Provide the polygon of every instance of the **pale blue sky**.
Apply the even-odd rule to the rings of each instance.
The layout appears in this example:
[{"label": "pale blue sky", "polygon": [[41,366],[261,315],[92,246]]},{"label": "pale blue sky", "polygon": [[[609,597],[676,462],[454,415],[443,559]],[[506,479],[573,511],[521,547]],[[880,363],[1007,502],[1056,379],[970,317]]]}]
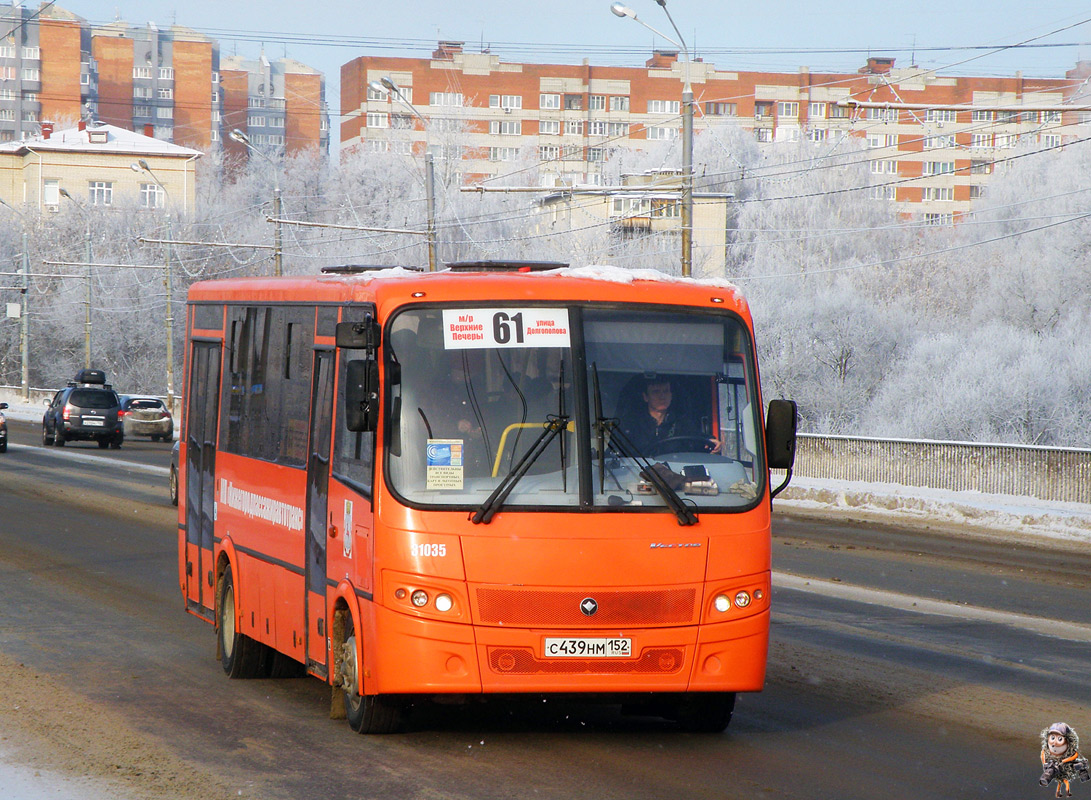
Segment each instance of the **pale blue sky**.
[{"label": "pale blue sky", "polygon": [[[638,65],[647,58],[653,45],[670,46],[631,20],[616,18],[609,10],[611,0],[556,0],[534,3],[523,0],[456,2],[449,0],[404,0],[395,3],[285,0],[242,2],[231,0],[60,0],[59,5],[95,23],[119,17],[139,26],[151,21],[162,27],[175,23],[203,30],[220,39],[222,54],[257,55],[263,42],[270,57],[288,55],[327,73],[327,99],[334,116],[339,111],[338,74],[341,64],[363,54],[427,56],[438,38],[464,40],[468,49],[486,45],[506,61],[579,62],[586,56],[594,64]],[[852,71],[863,64],[868,54],[895,56],[899,64],[908,65],[916,46],[915,64],[930,69],[968,62],[948,70],[951,74],[1010,75],[1021,69],[1026,76],[1062,77],[1080,56],[1091,59],[1091,16],[1091,6],[1071,0],[1042,0],[1035,4],[998,0],[987,4],[929,0],[880,4],[874,0],[730,2],[723,0],[668,0],[668,7],[692,52],[725,69],[766,69],[792,71],[805,64],[815,71]],[[628,0],[641,19],[667,34],[672,32],[668,18],[654,0]],[[1035,37],[1037,46],[991,54],[988,50],[945,49],[1012,45]]]}]

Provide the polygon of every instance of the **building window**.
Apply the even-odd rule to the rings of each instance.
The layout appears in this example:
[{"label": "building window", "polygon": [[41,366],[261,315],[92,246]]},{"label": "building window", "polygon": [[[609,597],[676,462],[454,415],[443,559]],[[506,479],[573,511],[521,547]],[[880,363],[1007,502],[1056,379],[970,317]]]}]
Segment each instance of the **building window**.
[{"label": "building window", "polygon": [[564,97],[564,110],[582,110],[583,106],[583,97],[579,94],[566,94]]},{"label": "building window", "polygon": [[544,161],[549,161],[556,160],[560,154],[560,150],[558,146],[554,145],[545,145],[538,148],[539,160]]},{"label": "building window", "polygon": [[153,69],[150,67],[133,67],[133,79],[151,79],[153,76]]},{"label": "building window", "polygon": [[489,147],[489,161],[513,161],[517,159],[519,155],[519,148],[515,147]]},{"label": "building window", "polygon": [[495,135],[521,135],[521,120],[506,120],[494,120],[490,121],[490,134]]},{"label": "building window", "polygon": [[539,133],[542,135],[560,135],[560,120],[543,120],[539,122]]},{"label": "building window", "polygon": [[669,127],[657,126],[646,126],[646,138],[650,140],[673,140],[678,138],[678,129]]},{"label": "building window", "polygon": [[955,169],[955,162],[938,162],[930,161],[923,164],[923,175],[930,176],[954,173]]},{"label": "building window", "polygon": [[957,121],[957,112],[952,109],[945,109],[931,108],[926,110],[925,117],[925,121],[931,123],[952,123]]},{"label": "building window", "polygon": [[0,121],[14,121],[16,118],[14,109],[0,109]]},{"label": "building window", "polygon": [[953,214],[949,213],[925,213],[924,218],[925,224],[933,226],[949,226],[953,225]]},{"label": "building window", "polygon": [[946,149],[955,147],[955,136],[952,134],[946,134],[944,135],[933,135],[925,138],[923,144],[924,149]]},{"label": "building window", "polygon": [[214,128],[210,132],[210,142],[216,142],[220,141],[220,131]]},{"label": "building window", "polygon": [[822,143],[828,140],[829,130],[824,128],[809,128],[806,132],[806,138],[813,143]]},{"label": "building window", "polygon": [[606,95],[590,95],[589,100],[589,110],[605,110],[606,104]]},{"label": "building window", "polygon": [[581,161],[584,159],[583,148],[577,145],[566,145],[562,147],[562,159],[572,161]]},{"label": "building window", "polygon": [[737,116],[737,104],[733,103],[719,102],[706,102],[705,107],[705,113],[709,116],[728,116],[732,117]]},{"label": "building window", "polygon": [[756,128],[754,131],[756,141],[764,143],[772,142],[773,138],[773,133],[771,128]]},{"label": "building window", "polygon": [[971,160],[970,173],[973,174],[992,174],[993,162],[984,160]]},{"label": "building window", "polygon": [[866,138],[866,144],[869,149],[898,147],[898,136],[895,134],[868,134]]},{"label": "building window", "polygon": [[[285,142],[284,136],[280,134],[269,134],[267,138],[270,145],[283,146]],[[411,142],[402,142],[398,144],[406,145],[407,147],[411,146]]]},{"label": "building window", "polygon": [[867,109],[867,119],[872,121],[892,123],[898,122],[899,116],[899,111],[895,108],[881,108],[871,107]]},{"label": "building window", "polygon": [[158,87],[156,94],[157,98],[162,99],[173,99],[173,87]]},{"label": "building window", "polygon": [[26,46],[22,48],[22,58],[28,60],[40,60],[40,48],[35,46]]},{"label": "building window", "polygon": [[91,181],[89,184],[89,202],[93,205],[97,205],[108,206],[112,204],[113,182],[97,181]]},{"label": "building window", "polygon": [[608,131],[608,123],[604,121],[591,121],[589,124],[589,135],[594,136],[606,136]]},{"label": "building window", "polygon": [[133,113],[134,117],[149,118],[153,116],[153,107],[146,105],[133,105]]},{"label": "building window", "polygon": [[429,105],[436,106],[462,107],[463,103],[463,96],[461,93],[449,92],[430,92]]},{"label": "building window", "polygon": [[[384,89],[373,87],[370,82],[367,87],[366,98],[369,101],[386,101],[388,93]],[[257,98],[250,98],[251,101]]]},{"label": "building window", "polygon": [[81,72],[80,78],[80,82],[81,86],[90,86],[90,74],[86,72]]},{"label": "building window", "polygon": [[23,101],[27,103],[35,103],[39,102],[39,96],[37,92],[25,92],[22,96]]},{"label": "building window", "polygon": [[852,117],[852,108],[849,106],[844,106],[830,103],[827,108],[827,118],[832,119],[848,119]]},{"label": "building window", "polygon": [[978,184],[970,184],[970,200],[982,199],[985,195],[985,186]]},{"label": "building window", "polygon": [[971,117],[973,122],[991,122],[995,120],[997,114],[992,110],[973,110]]},{"label": "building window", "polygon": [[605,149],[598,147],[590,147],[587,151],[587,162],[601,162],[605,160]]},{"label": "building window", "polygon": [[0,58],[16,58],[16,47],[9,45],[0,45]]},{"label": "building window", "polygon": [[161,119],[173,119],[173,108],[169,107],[161,106],[156,108],[156,118]]},{"label": "building window", "polygon": [[174,72],[173,68],[167,67],[160,67],[158,70],[158,76],[160,80],[174,80]]},{"label": "building window", "polygon": [[142,183],[140,187],[140,196],[141,206],[145,208],[162,208],[165,204],[165,193],[156,183]]},{"label": "building window", "polygon": [[40,81],[40,69],[36,68],[24,68],[22,71],[22,80],[34,82]]},{"label": "building window", "polygon": [[882,184],[869,188],[869,194],[872,199],[896,201],[896,194],[897,186]]},{"label": "building window", "polygon": [[982,149],[993,147],[993,134],[989,133],[973,133],[971,136],[971,148]]},{"label": "building window", "polygon": [[[366,118],[366,126],[369,128],[390,128],[389,114],[378,112],[368,112]],[[261,120],[261,124],[264,125],[264,118],[256,118]]]},{"label": "building window", "polygon": [[23,112],[22,117],[23,122],[33,123],[38,121],[38,113],[32,110],[28,110]]},{"label": "building window", "polygon": [[0,100],[15,100],[19,98],[15,90],[10,88],[4,88],[0,90]]},{"label": "building window", "polygon": [[1049,148],[1053,148],[1060,147],[1062,140],[1060,134],[1044,134],[1040,136],[1040,141],[1043,146]]},{"label": "building window", "polygon": [[540,94],[540,109],[545,110],[556,110],[560,109],[560,105],[561,99],[559,94]]},{"label": "building window", "polygon": [[1011,110],[1001,110],[996,112],[996,120],[998,123],[1007,124],[1016,123],[1020,122],[1021,115],[1020,112]]},{"label": "building window", "polygon": [[489,108],[515,109],[522,109],[522,95],[490,95]]},{"label": "building window", "polygon": [[1062,112],[1059,110],[1044,110],[1040,112],[1040,120],[1041,124],[1059,124],[1062,120]]},{"label": "building window", "polygon": [[773,102],[755,102],[754,109],[754,115],[755,119],[764,119],[772,116],[773,112]]},{"label": "building window", "polygon": [[609,99],[609,110],[613,112],[628,112],[630,109],[630,100],[629,96],[611,96]]},{"label": "building window", "polygon": [[264,98],[260,97],[250,96],[248,99],[248,108],[264,108],[266,104]]},{"label": "building window", "polygon": [[922,200],[927,202],[936,201],[949,201],[953,200],[953,187],[924,187],[923,192]]},{"label": "building window", "polygon": [[827,113],[827,104],[823,102],[810,102],[808,110],[808,117],[811,119],[822,119],[826,118]]},{"label": "building window", "polygon": [[871,174],[898,175],[898,162],[895,160],[872,160],[869,164]]},{"label": "building window", "polygon": [[[247,127],[265,127],[266,123],[266,119],[264,116],[250,115],[247,118]],[[373,114],[369,112],[368,117],[368,126],[372,127],[371,120]],[[386,114],[376,114],[373,116],[381,117],[384,119],[388,118]],[[380,125],[376,125],[376,127],[389,127],[385,124]]]},{"label": "building window", "polygon": [[[281,117],[266,117],[267,127],[276,128],[281,128],[285,127],[285,120]],[[410,124],[405,127],[412,127],[412,121],[410,117]],[[214,114],[218,112],[214,112]]]},{"label": "building window", "polygon": [[669,114],[678,114],[680,111],[680,102],[668,100],[649,100],[647,109],[648,113]]},{"label": "building window", "polygon": [[777,114],[778,118],[783,118],[798,119],[799,113],[799,103],[792,101],[782,101],[777,104]]},{"label": "building window", "polygon": [[145,99],[150,99],[153,95],[152,87],[148,86],[134,86],[133,93],[134,98]]},{"label": "building window", "polygon": [[610,122],[608,128],[608,132],[611,137],[628,137],[630,127],[628,123],[620,123]]},{"label": "building window", "polygon": [[583,135],[584,125],[583,120],[565,120],[564,131],[565,135]]},{"label": "building window", "polygon": [[60,181],[56,179],[48,179],[43,181],[43,191],[42,200],[45,205],[52,206],[56,206],[60,204]]}]

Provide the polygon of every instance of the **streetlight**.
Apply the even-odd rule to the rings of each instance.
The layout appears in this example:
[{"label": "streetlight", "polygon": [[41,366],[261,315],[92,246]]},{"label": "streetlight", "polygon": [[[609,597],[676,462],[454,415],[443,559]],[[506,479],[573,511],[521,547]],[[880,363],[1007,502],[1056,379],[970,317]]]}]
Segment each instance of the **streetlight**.
[{"label": "streetlight", "polygon": [[59,188],[60,195],[71,201],[85,219],[85,249],[84,260],[87,265],[86,280],[85,321],[85,368],[91,369],[92,335],[91,306],[92,300],[91,265],[92,261],[90,216],[87,210],[64,188]]},{"label": "streetlight", "polygon": [[147,173],[163,193],[166,208],[167,238],[165,265],[166,314],[165,318],[166,336],[167,389],[167,406],[173,412],[174,408],[173,331],[172,280],[171,261],[172,219],[169,193],[150,167],[146,159],[141,159],[130,165],[132,170],[137,173]]},{"label": "streetlight", "polygon": [[28,244],[27,221],[25,214],[0,198],[0,204],[8,208],[20,217],[22,224],[22,283],[21,290],[22,300],[20,324],[21,383],[23,402],[29,402],[29,345],[28,312],[29,277],[29,253]]},{"label": "streetlight", "polygon": [[691,276],[692,264],[693,196],[693,130],[694,100],[690,80],[690,67],[691,61],[688,49],[666,6],[666,0],[654,0],[662,7],[678,38],[676,41],[638,18],[635,11],[619,2],[611,4],[611,12],[620,17],[629,17],[654,33],[683,50],[685,60],[682,99],[683,110],[682,195],[682,276]]},{"label": "streetlight", "polygon": [[369,86],[373,91],[380,92],[385,91],[395,96],[414,113],[423,124],[426,138],[425,165],[425,186],[427,206],[427,237],[429,264],[429,271],[437,271],[437,250],[435,216],[435,196],[434,163],[433,155],[428,146],[430,126],[428,122],[408,99],[391,78],[385,76],[379,81],[369,81]]},{"label": "streetlight", "polygon": [[265,153],[253,144],[247,134],[236,128],[231,131],[229,135],[231,139],[243,145],[252,153],[267,161],[273,168],[274,185],[273,196],[273,214],[275,227],[274,244],[274,273],[277,277],[282,275],[282,263],[281,192],[279,181],[279,170],[277,164]]}]

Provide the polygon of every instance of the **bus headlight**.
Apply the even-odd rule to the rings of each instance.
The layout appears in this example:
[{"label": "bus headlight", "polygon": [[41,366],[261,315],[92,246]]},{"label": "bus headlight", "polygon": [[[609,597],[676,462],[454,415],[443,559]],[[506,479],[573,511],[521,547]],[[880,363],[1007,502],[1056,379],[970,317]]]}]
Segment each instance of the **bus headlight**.
[{"label": "bus headlight", "polygon": [[450,611],[453,607],[453,600],[451,596],[447,594],[439,594],[435,599],[435,607],[437,611],[444,612]]},{"label": "bus headlight", "polygon": [[414,606],[418,608],[422,608],[428,604],[429,597],[426,591],[417,589],[411,594],[411,601]]},{"label": "bus headlight", "polygon": [[714,603],[715,610],[721,613],[724,613],[730,610],[731,604],[730,598],[727,595],[722,594],[715,596]]},{"label": "bus headlight", "polygon": [[746,590],[737,592],[735,596],[735,604],[740,608],[746,608],[751,602],[751,596]]}]

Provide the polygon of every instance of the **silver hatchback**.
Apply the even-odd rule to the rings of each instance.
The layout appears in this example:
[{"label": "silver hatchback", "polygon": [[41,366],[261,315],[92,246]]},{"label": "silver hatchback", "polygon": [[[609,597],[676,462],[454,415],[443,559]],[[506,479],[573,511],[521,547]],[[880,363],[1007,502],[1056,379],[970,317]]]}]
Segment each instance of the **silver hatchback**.
[{"label": "silver hatchback", "polygon": [[120,415],[123,421],[124,432],[127,437],[138,436],[148,436],[154,441],[169,441],[173,439],[174,428],[172,415],[162,400],[154,397],[132,396],[123,396]]}]

